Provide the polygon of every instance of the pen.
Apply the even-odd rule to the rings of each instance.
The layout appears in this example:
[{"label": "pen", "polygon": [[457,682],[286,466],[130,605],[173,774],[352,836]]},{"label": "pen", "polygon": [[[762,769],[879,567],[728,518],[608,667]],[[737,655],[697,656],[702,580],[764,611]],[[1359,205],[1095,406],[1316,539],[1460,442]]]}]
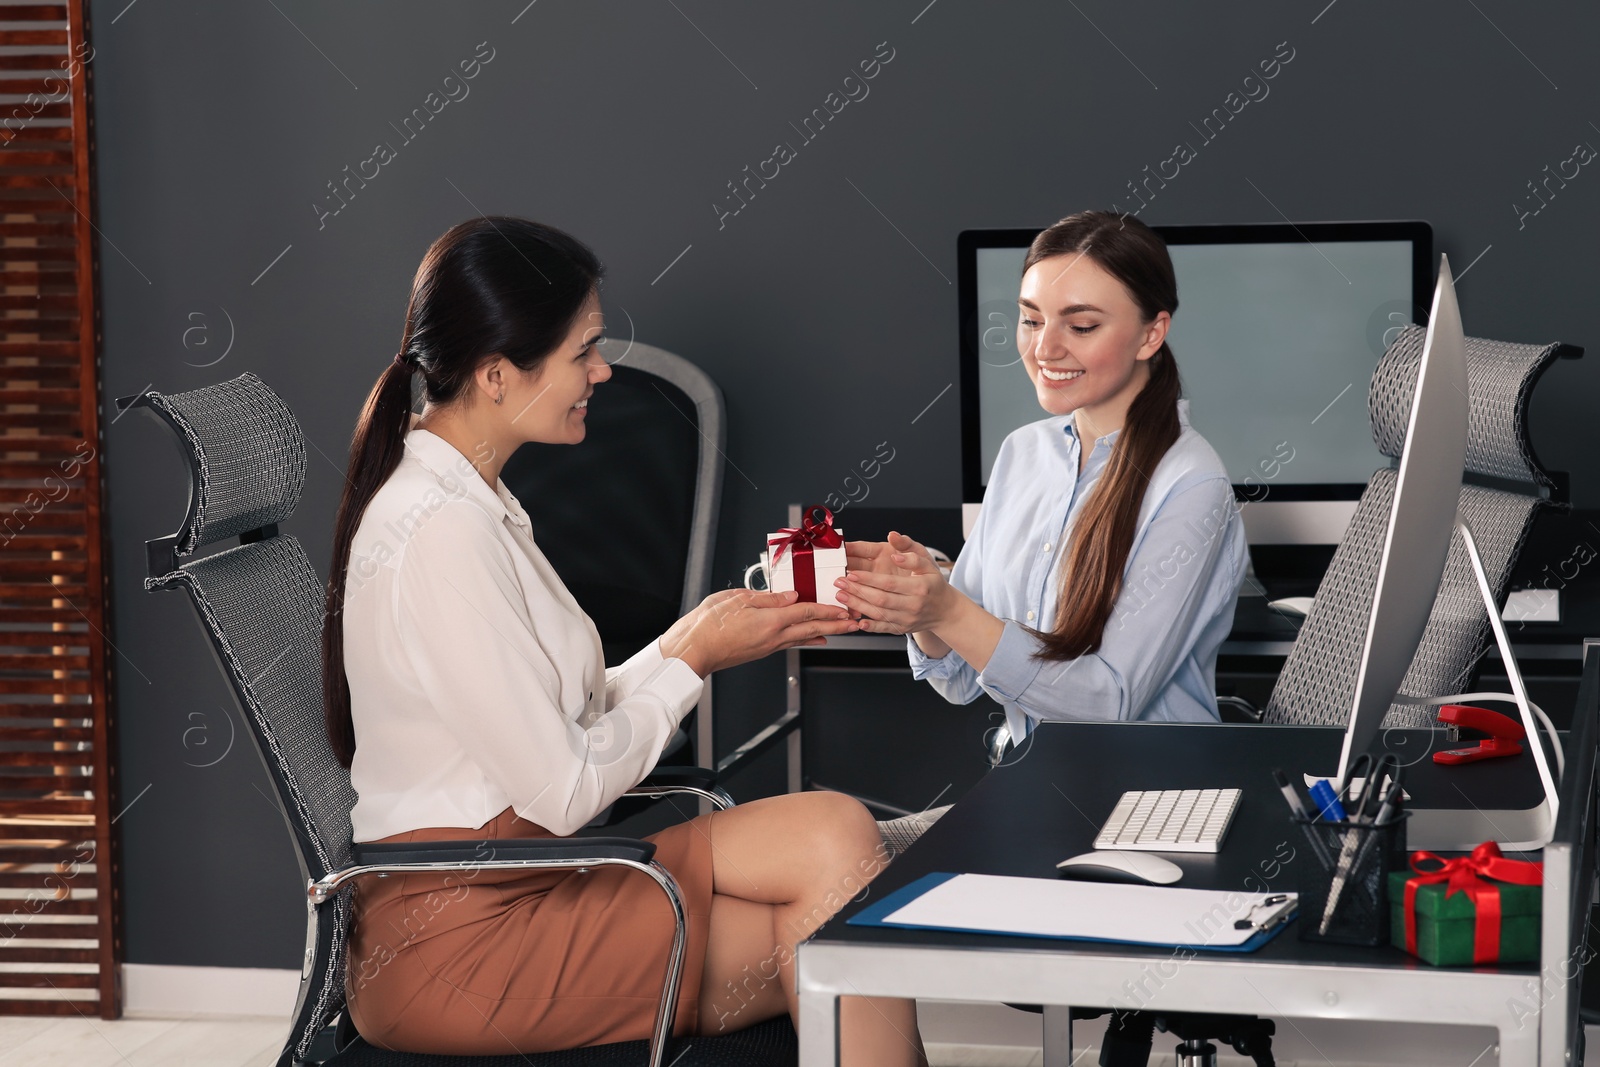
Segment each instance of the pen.
[{"label": "pen", "polygon": [[1337,867],[1333,877],[1318,931],[1319,935],[1325,935],[1329,927],[1340,900],[1345,884],[1354,865],[1355,854],[1360,843],[1357,831],[1353,829],[1346,831],[1338,860]]},{"label": "pen", "polygon": [[1334,789],[1328,781],[1320,780],[1310,787],[1311,797],[1318,807],[1320,816],[1324,821],[1341,822],[1348,821],[1348,816]]},{"label": "pen", "polygon": [[1287,776],[1281,768],[1275,768],[1272,773],[1293,814],[1301,818],[1307,818],[1307,813],[1297,793],[1294,789]]},{"label": "pen", "polygon": [[1393,790],[1386,796],[1378,809],[1373,821],[1373,826],[1383,826],[1392,821],[1397,808],[1401,792],[1397,784]]},{"label": "pen", "polygon": [[[1309,821],[1309,816],[1297,792],[1287,776],[1281,768],[1274,768],[1273,775],[1275,780],[1286,800],[1293,815],[1300,820]],[[1308,832],[1306,836],[1318,860],[1324,868],[1331,868],[1332,861],[1315,832]]]},{"label": "pen", "polygon": [[[1398,808],[1401,791],[1397,785],[1384,799],[1371,823],[1374,828],[1381,828],[1392,822]],[[1376,842],[1378,835],[1370,832],[1361,843],[1351,865],[1351,869],[1361,869]]]}]

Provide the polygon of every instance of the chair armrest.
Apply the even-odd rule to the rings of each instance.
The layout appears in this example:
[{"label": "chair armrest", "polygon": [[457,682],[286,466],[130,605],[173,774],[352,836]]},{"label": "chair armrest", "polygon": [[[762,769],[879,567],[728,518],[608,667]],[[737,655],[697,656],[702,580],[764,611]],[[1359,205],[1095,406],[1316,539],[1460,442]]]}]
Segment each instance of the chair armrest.
[{"label": "chair armrest", "polygon": [[653,857],[655,844],[641,840],[613,837],[563,837],[550,839],[489,839],[478,841],[433,841],[356,844],[353,848],[354,865],[405,865],[439,863],[485,864],[500,860],[511,861],[511,865],[528,860],[574,862],[587,858],[625,859],[647,864]]},{"label": "chair armrest", "polygon": [[989,765],[993,768],[1001,766],[1005,758],[1005,754],[1011,742],[1011,738],[1008,725],[1002,721],[986,738],[986,754]]},{"label": "chair armrest", "polygon": [[645,777],[641,785],[657,784],[694,786],[706,790],[715,790],[717,786],[717,775],[708,768],[684,766],[686,767],[658,767]]},{"label": "chair armrest", "polygon": [[1248,700],[1242,697],[1227,695],[1217,695],[1217,700],[1221,721],[1226,723],[1245,724],[1260,724],[1263,720],[1263,711],[1257,708]]},{"label": "chair armrest", "polygon": [[652,797],[656,798],[677,794],[693,795],[708,801],[719,810],[725,810],[735,803],[730,795],[718,786],[715,773],[705,768],[693,767],[677,768],[658,768],[644,779],[638,786],[625,791],[624,796]]},{"label": "chair armrest", "polygon": [[353,864],[308,883],[308,900],[318,906],[349,882],[369,874],[505,869],[574,869],[612,865],[626,866],[652,873],[655,844],[630,838],[591,837],[544,839],[487,839],[479,841],[440,841],[358,844],[353,849]]}]

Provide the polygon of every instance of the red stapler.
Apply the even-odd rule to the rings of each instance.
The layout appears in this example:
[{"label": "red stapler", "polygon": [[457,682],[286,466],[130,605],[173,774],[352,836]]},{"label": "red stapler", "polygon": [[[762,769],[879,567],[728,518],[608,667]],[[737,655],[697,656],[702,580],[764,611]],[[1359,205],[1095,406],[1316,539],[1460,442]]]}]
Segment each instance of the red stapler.
[{"label": "red stapler", "polygon": [[1439,708],[1439,721],[1451,729],[1450,734],[1454,740],[1456,727],[1463,727],[1490,735],[1472,747],[1435,752],[1432,757],[1434,762],[1445,765],[1457,765],[1492,758],[1513,756],[1524,750],[1521,741],[1526,736],[1522,723],[1489,709],[1463,705],[1445,705]]}]

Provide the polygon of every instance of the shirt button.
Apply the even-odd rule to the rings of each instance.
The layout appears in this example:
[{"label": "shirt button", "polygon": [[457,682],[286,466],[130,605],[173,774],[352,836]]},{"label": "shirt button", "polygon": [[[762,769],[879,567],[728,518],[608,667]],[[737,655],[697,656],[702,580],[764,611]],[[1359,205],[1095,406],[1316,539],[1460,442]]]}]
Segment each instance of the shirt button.
[{"label": "shirt button", "polygon": [[1048,552],[1051,550],[1052,545],[1047,541],[1043,546],[1043,551]]},{"label": "shirt button", "polygon": [[1026,620],[1032,622],[1035,618],[1035,611],[1029,610],[1026,614]]}]

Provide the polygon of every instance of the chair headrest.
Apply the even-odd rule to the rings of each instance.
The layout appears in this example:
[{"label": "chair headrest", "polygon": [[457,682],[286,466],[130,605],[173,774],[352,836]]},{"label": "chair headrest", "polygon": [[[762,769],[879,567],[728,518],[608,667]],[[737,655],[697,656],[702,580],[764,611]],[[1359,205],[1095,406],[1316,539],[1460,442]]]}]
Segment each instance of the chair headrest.
[{"label": "chair headrest", "polygon": [[[1465,341],[1470,425],[1465,470],[1476,474],[1553,488],[1554,481],[1535,456],[1528,433],[1528,403],[1534,385],[1546,366],[1564,346],[1560,344],[1516,344],[1466,336]],[[1424,327],[1408,324],[1388,347],[1373,376],[1369,394],[1369,412],[1374,441],[1385,456],[1398,459],[1402,450],[1426,334]]]},{"label": "chair headrest", "polygon": [[296,420],[280,398],[255,375],[247,372],[237,378],[172,396],[150,391],[140,399],[177,431],[189,456],[193,476],[189,512],[176,537],[176,552],[186,556],[199,547],[287,519],[296,509],[305,483],[305,441]]}]

